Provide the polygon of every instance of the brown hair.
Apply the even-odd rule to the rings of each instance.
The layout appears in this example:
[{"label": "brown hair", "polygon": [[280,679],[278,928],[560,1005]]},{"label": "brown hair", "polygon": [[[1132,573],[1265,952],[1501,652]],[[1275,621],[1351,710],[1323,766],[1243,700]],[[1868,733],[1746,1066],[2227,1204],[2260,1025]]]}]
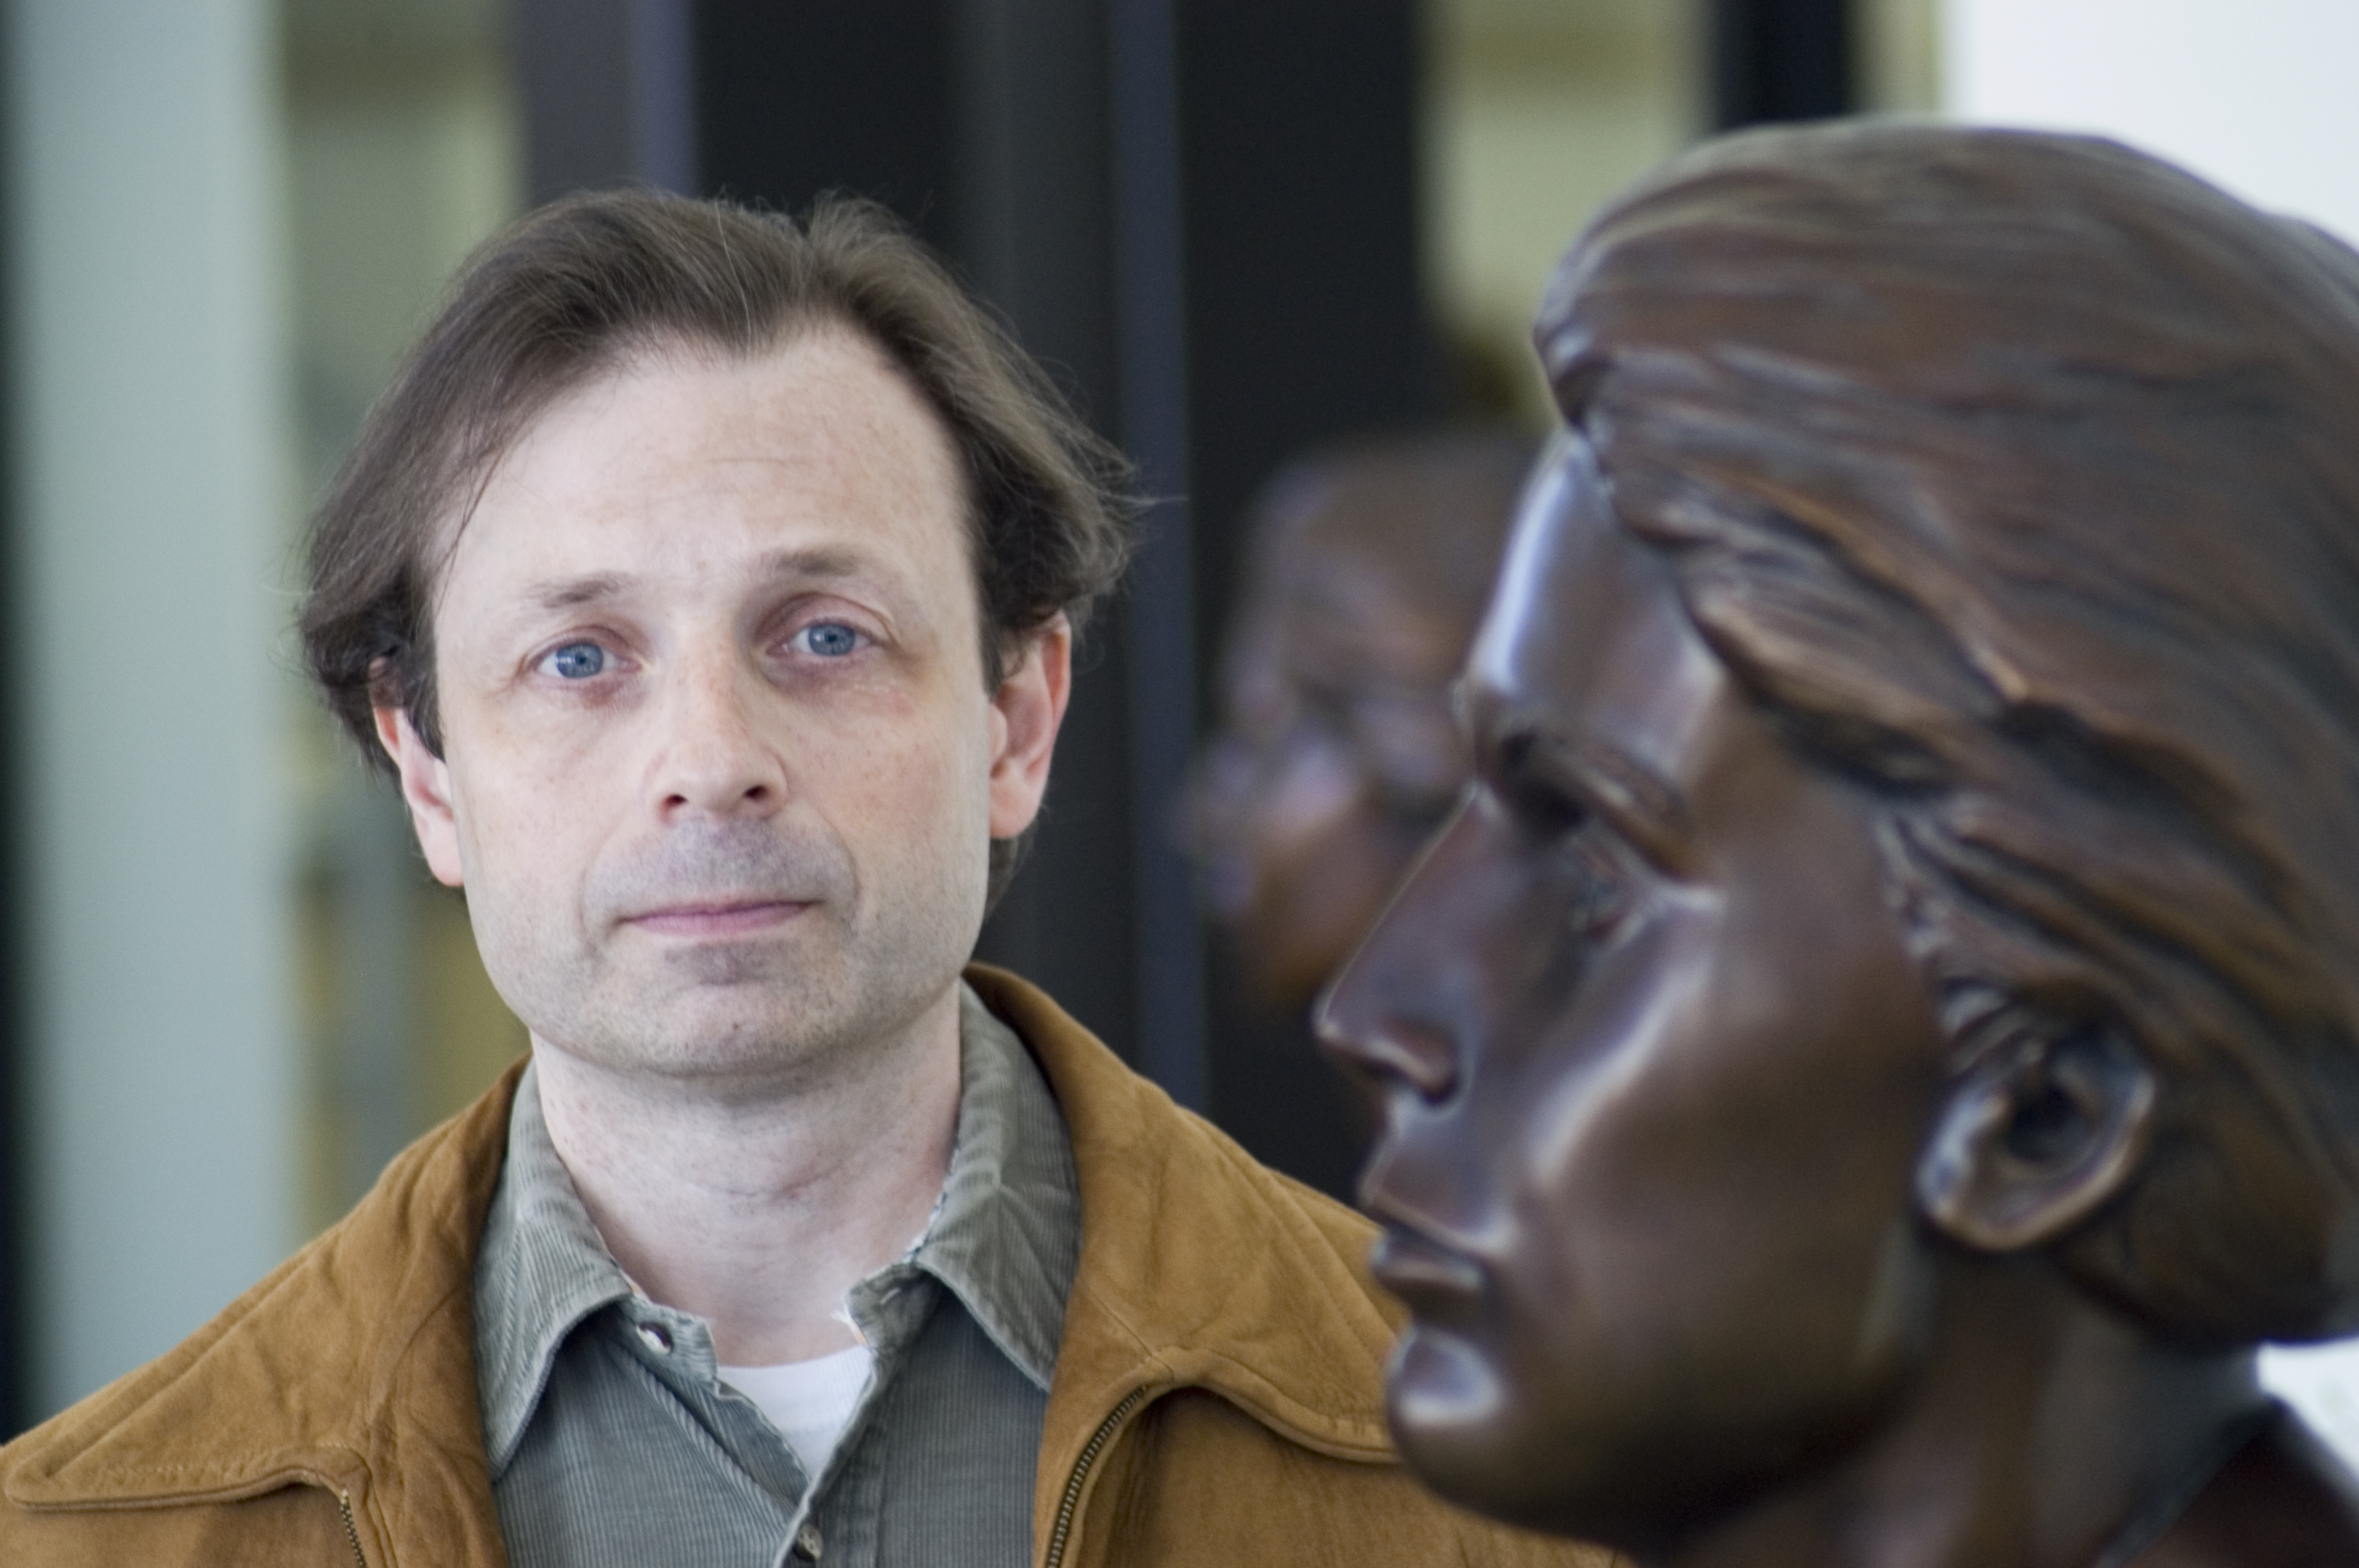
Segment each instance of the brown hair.
[{"label": "brown hair", "polygon": [[[1877,790],[1887,871],[1919,962],[1951,1019],[1995,994],[2037,1030],[2114,1030],[2149,1060],[2164,1085],[2154,1141],[2127,1189],[2058,1246],[2059,1261],[2087,1288],[2192,1341],[2321,1337],[2359,1327],[2359,255],[2307,226],[2262,215],[2173,168],[2110,143],[2053,135],[1893,125],[1764,132],[1722,141],[1680,160],[1601,216],[1564,264],[1535,334],[1568,420],[1593,449],[1617,518],[1670,561],[1689,614],[1725,665],[1804,750]],[[1952,1072],[1989,1036],[1954,1038]]]},{"label": "brown hair", "polygon": [[[866,335],[917,387],[948,430],[966,469],[987,682],[995,688],[1007,654],[1062,611],[1079,633],[1093,603],[1117,582],[1134,539],[1127,464],[1073,414],[1038,366],[895,220],[875,203],[822,197],[804,222],[724,203],[633,189],[573,197],[534,212],[483,245],[461,271],[434,319],[371,411],[313,519],[299,629],[310,667],[335,714],[373,763],[389,766],[373,735],[373,705],[405,708],[428,746],[440,752],[430,607],[438,573],[495,465],[549,404],[638,351],[676,343],[752,356],[812,327],[836,324]],[[994,895],[1012,871],[1018,845],[993,845]]]}]

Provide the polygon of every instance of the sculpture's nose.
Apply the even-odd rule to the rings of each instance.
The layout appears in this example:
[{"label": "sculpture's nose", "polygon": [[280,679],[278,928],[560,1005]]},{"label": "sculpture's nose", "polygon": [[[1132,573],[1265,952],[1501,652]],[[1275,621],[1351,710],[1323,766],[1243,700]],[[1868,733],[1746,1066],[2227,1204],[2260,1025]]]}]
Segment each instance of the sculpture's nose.
[{"label": "sculpture's nose", "polygon": [[1316,1031],[1325,1051],[1346,1071],[1371,1078],[1380,1088],[1399,1085],[1430,1103],[1446,1099],[1457,1086],[1461,1069],[1458,1039],[1440,1003],[1440,968],[1448,962],[1449,889],[1470,826],[1462,812],[1440,835],[1315,1010]]}]

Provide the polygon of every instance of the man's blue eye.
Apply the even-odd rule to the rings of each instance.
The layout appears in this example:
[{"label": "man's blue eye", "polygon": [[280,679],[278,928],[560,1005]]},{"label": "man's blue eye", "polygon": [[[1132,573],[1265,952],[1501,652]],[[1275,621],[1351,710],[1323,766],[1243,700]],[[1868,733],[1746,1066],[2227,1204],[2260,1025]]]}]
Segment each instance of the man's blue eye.
[{"label": "man's blue eye", "polygon": [[560,677],[571,680],[586,679],[601,674],[605,663],[604,650],[594,643],[577,643],[558,648],[549,656],[550,666]]},{"label": "man's blue eye", "polygon": [[818,623],[805,629],[800,637],[810,652],[823,657],[841,657],[855,650],[858,635],[852,628],[837,623]]}]

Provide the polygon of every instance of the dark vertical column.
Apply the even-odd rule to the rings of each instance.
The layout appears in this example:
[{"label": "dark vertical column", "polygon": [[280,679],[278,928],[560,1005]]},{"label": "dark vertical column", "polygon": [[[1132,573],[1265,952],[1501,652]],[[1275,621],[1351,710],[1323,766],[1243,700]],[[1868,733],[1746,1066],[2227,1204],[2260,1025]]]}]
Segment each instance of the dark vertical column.
[{"label": "dark vertical column", "polygon": [[1443,386],[1418,265],[1420,241],[1416,138],[1420,47],[1415,0],[1191,0],[1179,10],[1187,214],[1186,254],[1198,584],[1205,648],[1234,591],[1236,520],[1254,492],[1285,460],[1323,441],[1430,420],[1441,413]]},{"label": "dark vertical column", "polygon": [[1135,877],[1139,1064],[1181,1104],[1207,1109],[1202,958],[1192,871],[1169,831],[1196,735],[1196,615],[1189,492],[1190,448],[1178,69],[1174,0],[1114,0],[1111,25],[1121,433],[1150,501],[1129,598]]},{"label": "dark vertical column", "polygon": [[948,0],[694,0],[690,27],[697,189],[799,212],[823,190],[869,197],[890,206],[937,248],[949,248],[955,60]]},{"label": "dark vertical column", "polygon": [[696,175],[690,0],[630,0],[630,87],[631,147],[636,177],[652,185],[682,193],[693,189]]},{"label": "dark vertical column", "polygon": [[636,170],[630,120],[630,0],[514,0],[515,50],[525,114],[527,181],[530,200],[537,205],[575,189],[603,187],[628,178]]},{"label": "dark vertical column", "polygon": [[[1199,646],[1210,654],[1236,589],[1242,553],[1237,522],[1256,490],[1288,459],[1342,437],[1425,423],[1442,413],[1445,388],[1420,282],[1416,136],[1420,45],[1414,0],[1189,0],[1180,9],[1193,547]],[[1277,1023],[1253,1013],[1230,956],[1214,944],[1208,957],[1211,1116],[1258,1158],[1338,1195],[1349,1195],[1359,1151],[1339,1085],[1297,1020]]]},{"label": "dark vertical column", "polygon": [[1851,0],[1712,0],[1709,32],[1714,124],[1723,130],[1758,123],[1823,118],[1843,114],[1854,108]]},{"label": "dark vertical column", "polygon": [[[954,145],[950,171],[951,248],[972,281],[1099,429],[1118,435],[1112,154],[1108,133],[1107,13],[1101,0],[957,0],[952,12]],[[1031,978],[1127,1059],[1138,1061],[1140,984],[1133,828],[1134,642],[1130,601],[1117,599],[1087,631],[1033,855],[983,934],[977,955]]]},{"label": "dark vertical column", "polygon": [[674,189],[687,189],[695,161],[689,70],[689,0],[511,0],[516,59],[525,113],[527,186],[535,205],[576,190],[600,188],[636,179]]}]

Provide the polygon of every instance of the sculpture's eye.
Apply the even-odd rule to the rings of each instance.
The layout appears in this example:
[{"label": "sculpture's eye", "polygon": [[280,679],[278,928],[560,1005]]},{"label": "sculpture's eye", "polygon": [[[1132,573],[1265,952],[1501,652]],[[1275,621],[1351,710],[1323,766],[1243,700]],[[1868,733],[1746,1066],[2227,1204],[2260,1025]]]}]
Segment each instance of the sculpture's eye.
[{"label": "sculpture's eye", "polygon": [[605,651],[595,643],[578,641],[555,649],[543,659],[541,667],[565,680],[587,679],[603,673],[606,663]]},{"label": "sculpture's eye", "polygon": [[1499,745],[1498,787],[1523,828],[1535,838],[1545,842],[1581,831],[1592,816],[1584,802],[1538,763],[1537,737],[1523,734],[1509,737]]},{"label": "sculpture's eye", "polygon": [[1592,940],[1603,936],[1617,924],[1628,904],[1629,885],[1608,844],[1595,832],[1580,833],[1566,848],[1575,882],[1569,920],[1575,935]]},{"label": "sculpture's eye", "polygon": [[801,629],[790,642],[790,645],[809,654],[826,658],[842,657],[856,650],[861,641],[861,633],[850,627],[837,622],[818,622]]},{"label": "sculpture's eye", "polygon": [[1551,866],[1551,885],[1559,889],[1570,935],[1583,941],[1595,941],[1614,926],[1628,905],[1629,881],[1620,841],[1607,819],[1592,807],[1588,797],[1551,764],[1551,755],[1542,736],[1522,734],[1507,737],[1498,748],[1495,786],[1533,853]]}]

